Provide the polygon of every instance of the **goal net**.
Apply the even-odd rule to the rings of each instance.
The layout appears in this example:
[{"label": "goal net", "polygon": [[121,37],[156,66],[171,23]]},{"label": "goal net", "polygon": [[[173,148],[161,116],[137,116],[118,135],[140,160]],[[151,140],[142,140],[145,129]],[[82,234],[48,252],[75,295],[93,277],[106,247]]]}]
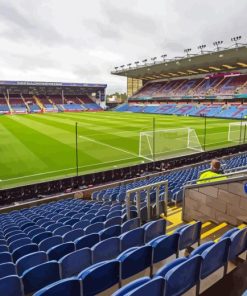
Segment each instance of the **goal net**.
[{"label": "goal net", "polygon": [[247,122],[245,121],[243,122],[237,122],[229,123],[228,136],[228,141],[234,142],[238,142],[243,143],[246,141],[247,135]]},{"label": "goal net", "polygon": [[190,154],[203,151],[199,140],[195,130],[190,128],[181,128],[177,129],[171,129],[151,131],[141,132],[139,142],[139,156],[148,160],[152,161],[156,159],[167,158],[184,155]]}]

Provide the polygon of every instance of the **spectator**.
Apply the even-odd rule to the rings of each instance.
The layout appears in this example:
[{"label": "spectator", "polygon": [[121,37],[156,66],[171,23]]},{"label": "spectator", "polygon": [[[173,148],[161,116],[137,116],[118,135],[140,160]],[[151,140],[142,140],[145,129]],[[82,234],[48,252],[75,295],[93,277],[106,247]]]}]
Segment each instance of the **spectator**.
[{"label": "spectator", "polygon": [[[227,178],[228,177],[224,176],[224,172],[221,168],[220,160],[214,159],[211,161],[211,166],[209,170],[204,171],[200,173],[199,180],[198,178],[197,184],[201,184],[211,182],[226,180]],[[213,179],[208,179],[211,178]]]}]

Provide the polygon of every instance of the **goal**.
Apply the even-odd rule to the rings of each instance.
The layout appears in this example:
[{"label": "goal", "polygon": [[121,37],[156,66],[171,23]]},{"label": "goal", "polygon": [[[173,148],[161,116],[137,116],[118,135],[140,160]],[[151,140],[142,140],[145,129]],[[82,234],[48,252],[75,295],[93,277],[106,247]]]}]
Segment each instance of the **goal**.
[{"label": "goal", "polygon": [[157,159],[166,158],[185,155],[203,151],[199,140],[195,130],[190,128],[181,128],[177,129],[168,129],[152,131],[140,132],[139,147],[139,157],[152,161]]},{"label": "goal", "polygon": [[243,143],[246,141],[247,135],[247,122],[245,121],[243,122],[237,122],[229,123],[228,134],[228,141],[234,142],[238,142]]}]

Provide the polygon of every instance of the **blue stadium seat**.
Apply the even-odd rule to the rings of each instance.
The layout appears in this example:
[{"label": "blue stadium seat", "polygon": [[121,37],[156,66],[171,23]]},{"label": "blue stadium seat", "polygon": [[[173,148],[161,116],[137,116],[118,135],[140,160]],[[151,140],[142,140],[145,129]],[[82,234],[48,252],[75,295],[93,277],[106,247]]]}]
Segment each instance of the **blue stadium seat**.
[{"label": "blue stadium seat", "polygon": [[108,261],[95,264],[88,268],[87,268],[78,275],[78,278],[82,280],[83,294],[84,295],[95,295],[108,289],[119,283],[119,262],[116,260],[111,260],[113,261]]},{"label": "blue stadium seat", "polygon": [[10,262],[6,263],[4,263],[0,264],[0,278],[2,278],[6,277],[10,275],[16,275],[16,268],[15,264],[14,264]]},{"label": "blue stadium seat", "polygon": [[8,276],[2,279],[0,279],[0,295],[7,296],[24,296],[24,292],[23,292],[21,280],[18,276],[14,275],[10,275],[12,276]]},{"label": "blue stadium seat", "polygon": [[24,233],[28,234],[27,235],[32,231],[37,229],[41,229],[40,228],[38,225],[33,225],[35,226],[30,226],[26,228],[23,232]]},{"label": "blue stadium seat", "polygon": [[17,231],[12,231],[5,235],[5,236],[7,240],[8,241],[11,237],[16,235],[19,234],[24,234],[24,232],[20,230],[15,230]]},{"label": "blue stadium seat", "polygon": [[91,220],[90,221],[91,224],[99,222],[104,222],[106,220],[106,216],[104,215],[100,215],[96,217]]},{"label": "blue stadium seat", "polygon": [[108,209],[103,209],[102,211],[102,209],[98,211],[97,214],[98,215],[103,215],[108,216],[106,215],[110,212],[109,211]]},{"label": "blue stadium seat", "polygon": [[84,214],[85,213],[77,213],[70,218],[76,218],[80,220],[83,218]]},{"label": "blue stadium seat", "polygon": [[45,218],[41,218],[43,219],[39,219],[36,223],[38,225],[41,227],[43,226],[41,225],[47,222],[50,222],[52,220]]},{"label": "blue stadium seat", "polygon": [[41,226],[41,227],[46,229],[47,227],[54,224],[53,222],[44,222]]},{"label": "blue stadium seat", "polygon": [[228,238],[229,237],[230,238],[232,234],[238,232],[239,230],[239,228],[235,227],[233,228],[232,228],[224,233],[220,238],[220,240],[225,239],[223,238]]},{"label": "blue stadium seat", "polygon": [[144,234],[145,232],[143,228],[138,228],[133,230],[132,230],[125,233],[120,236],[121,244],[121,251],[124,251],[132,247],[140,246],[144,244]]},{"label": "blue stadium seat", "polygon": [[80,281],[76,278],[69,278],[71,279],[67,279],[61,280],[52,284],[51,284],[35,293],[33,296],[81,296],[81,288]]},{"label": "blue stadium seat", "polygon": [[95,223],[86,227],[84,230],[84,231],[86,235],[94,233],[97,233],[103,229],[104,229],[104,223],[102,222],[99,222]]},{"label": "blue stadium seat", "polygon": [[209,242],[206,242],[195,249],[190,253],[190,257],[192,257],[196,255],[201,255],[205,250],[214,245],[216,244],[212,241],[207,241]]},{"label": "blue stadium seat", "polygon": [[110,260],[116,258],[120,253],[120,239],[117,237],[113,237],[104,240],[98,243],[91,248],[92,252],[92,260],[93,264],[103,261]]},{"label": "blue stadium seat", "polygon": [[130,296],[150,296],[148,295],[157,296],[164,296],[164,290],[165,280],[161,277],[157,277],[153,279],[152,279],[145,283],[135,288],[131,291],[129,291],[127,295]]},{"label": "blue stadium seat", "polygon": [[9,243],[7,244],[10,244],[15,241],[19,239],[25,238],[29,238],[28,237],[25,233],[19,233],[17,234],[16,234],[8,238],[7,242]]},{"label": "blue stadium seat", "polygon": [[26,245],[25,245],[16,249],[12,254],[13,262],[15,262],[20,258],[23,256],[24,256],[30,253],[38,251],[38,247],[37,244],[28,244]]},{"label": "blue stadium seat", "polygon": [[[150,277],[142,277],[138,279],[127,284],[118,290],[114,293],[113,292],[112,296],[123,296],[127,295],[132,291],[146,283],[150,281]],[[149,294],[152,295],[152,293]]]},{"label": "blue stadium seat", "polygon": [[[227,271],[227,267],[229,250],[231,242],[230,238],[224,238],[224,239],[218,242],[213,244],[204,250],[203,249],[201,255],[203,259],[202,263],[201,276],[202,280],[212,273],[222,267],[224,267],[224,275],[225,275]],[[193,257],[197,255],[192,254],[191,253],[192,257]]]},{"label": "blue stadium seat", "polygon": [[145,232],[145,241],[146,243],[157,237],[165,234],[166,232],[166,222],[164,219],[160,219],[156,221],[152,221],[142,226],[144,228]]},{"label": "blue stadium seat", "polygon": [[89,220],[89,221],[93,219],[95,216],[94,214],[88,214],[84,215],[81,219],[82,220]]},{"label": "blue stadium seat", "polygon": [[163,235],[152,240],[147,244],[153,247],[153,263],[156,263],[161,261],[175,254],[177,258],[178,256],[178,249],[179,235],[178,233],[174,233],[170,235]]},{"label": "blue stadium seat", "polygon": [[31,268],[24,272],[22,279],[24,286],[24,290],[25,294],[30,294],[35,292],[43,288],[48,285],[57,281],[60,280],[59,268],[59,264],[55,261],[50,261]]},{"label": "blue stadium seat", "polygon": [[62,218],[58,220],[57,219],[57,223],[62,223],[63,225],[67,225],[65,223],[71,219],[65,215],[66,216]]},{"label": "blue stadium seat", "polygon": [[150,268],[150,273],[151,271],[152,259],[152,247],[150,246],[144,246],[140,247],[135,247],[125,251],[116,258],[120,261],[121,274],[121,278],[120,281],[122,282],[123,280],[128,278],[148,268]]},{"label": "blue stadium seat", "polygon": [[73,242],[77,239],[83,236],[84,234],[84,230],[82,229],[73,229],[75,230],[70,230],[70,231],[63,235],[63,241],[66,242]]},{"label": "blue stadium seat", "polygon": [[8,246],[6,245],[0,245],[0,253],[4,252],[8,252],[9,250]]},{"label": "blue stadium seat", "polygon": [[112,206],[109,211],[110,212],[117,211],[121,211],[122,209],[122,205],[114,205],[116,206]]},{"label": "blue stadium seat", "polygon": [[231,241],[230,249],[229,254],[228,260],[235,260],[237,256],[238,256],[247,250],[247,228],[244,228],[240,230],[237,228],[238,229],[233,229],[232,233],[229,232],[221,237],[221,241],[222,240],[227,237],[229,237]]},{"label": "blue stadium seat", "polygon": [[31,239],[32,238],[39,234],[44,232],[46,230],[43,228],[37,228],[33,230],[29,232],[28,231],[28,235]]},{"label": "blue stadium seat", "polygon": [[182,263],[186,262],[189,259],[185,257],[180,257],[182,258],[178,258],[168,263],[163,266],[155,273],[154,277],[158,276],[165,277],[168,272],[174,268],[178,266]]},{"label": "blue stadium seat", "polygon": [[72,226],[76,223],[80,221],[78,218],[73,218],[69,220],[64,223],[66,225]]},{"label": "blue stadium seat", "polygon": [[119,225],[116,225],[109,227],[101,231],[100,230],[99,236],[100,234],[100,240],[104,240],[112,237],[116,237],[120,235],[121,233],[121,226]]},{"label": "blue stadium seat", "polygon": [[44,251],[46,252],[53,247],[63,243],[63,240],[61,236],[54,236],[47,238],[43,240],[39,243],[39,247],[40,251]]},{"label": "blue stadium seat", "polygon": [[200,281],[200,270],[202,262],[202,256],[197,255],[193,257],[186,260],[180,264],[178,260],[181,258],[175,260],[178,264],[174,264],[174,267],[166,272],[164,267],[162,273],[162,269],[156,273],[156,276],[163,276],[165,280],[165,291],[164,295],[181,295],[186,292],[193,287],[196,286],[196,291],[197,289],[196,295],[198,295],[200,286],[199,287]]},{"label": "blue stadium seat", "polygon": [[91,249],[89,248],[82,248],[84,249],[77,250],[73,252],[66,255],[59,260],[59,263],[61,267],[61,272],[62,278],[65,278],[77,275],[78,274],[83,270],[88,267],[91,266],[92,262],[91,257]]},{"label": "blue stadium seat", "polygon": [[12,257],[10,253],[8,252],[1,252],[0,255],[0,264],[10,262],[12,262]]},{"label": "blue stadium seat", "polygon": [[122,216],[122,211],[120,210],[115,210],[117,211],[113,211],[109,213],[106,217],[107,220],[111,218],[116,217]]},{"label": "blue stadium seat", "polygon": [[127,221],[122,224],[122,233],[129,232],[127,231],[133,230],[139,227],[140,227],[140,218],[134,218],[132,219],[131,219]]},{"label": "blue stadium seat", "polygon": [[65,226],[61,223],[55,223],[51,225],[45,228],[47,229],[45,230],[53,232],[57,229],[63,226]]},{"label": "blue stadium seat", "polygon": [[116,216],[118,217],[113,217],[109,219],[108,218],[105,222],[105,228],[107,228],[111,226],[117,225],[121,225],[122,221],[122,217],[120,216]]},{"label": "blue stadium seat", "polygon": [[26,223],[25,223],[21,225],[20,224],[20,228],[23,232],[27,227],[31,226],[34,226],[36,224],[32,222],[28,222]]},{"label": "blue stadium seat", "polygon": [[195,243],[197,242],[199,246],[200,242],[201,228],[202,223],[199,221],[197,222],[189,225],[183,226],[177,229],[176,230],[175,232],[180,234],[179,243],[179,250],[182,250],[191,246]]},{"label": "blue stadium seat", "polygon": [[53,234],[56,235],[60,235],[62,236],[72,229],[71,226],[67,225],[66,226],[62,226],[53,231]]},{"label": "blue stadium seat", "polygon": [[18,226],[11,226],[13,227],[9,227],[5,232],[4,230],[4,236],[7,237],[9,233],[12,233],[10,232],[21,230]]},{"label": "blue stadium seat", "polygon": [[74,229],[79,229],[79,228],[83,229],[89,225],[90,225],[90,221],[88,220],[82,220],[76,223],[71,227]]},{"label": "blue stadium seat", "polygon": [[20,276],[28,269],[35,266],[46,262],[48,258],[46,253],[42,251],[38,251],[38,252],[31,253],[22,257],[16,261],[16,266],[18,275]]},{"label": "blue stadium seat", "polygon": [[49,260],[58,260],[62,258],[64,256],[71,252],[75,251],[75,246],[73,242],[67,242],[53,247],[47,251],[47,254],[49,258]]},{"label": "blue stadium seat", "polygon": [[95,233],[87,235],[86,235],[80,238],[79,238],[74,242],[77,250],[79,249],[86,248],[90,248],[94,245],[99,242],[100,239],[99,234]]},{"label": "blue stadium seat", "polygon": [[[9,245],[9,248],[10,252],[12,252],[12,253],[18,248],[25,245],[32,243],[32,242],[30,238],[21,238],[23,239],[19,239],[13,242]],[[6,250],[7,252],[8,250],[8,249]]]},{"label": "blue stadium seat", "polygon": [[96,214],[98,210],[94,209],[96,210],[92,210],[90,209],[87,213],[87,214],[91,214],[95,215]]},{"label": "blue stadium seat", "polygon": [[46,239],[52,236],[52,232],[46,231],[41,233],[40,233],[36,235],[32,238],[32,241],[37,244],[38,244],[45,239]]}]

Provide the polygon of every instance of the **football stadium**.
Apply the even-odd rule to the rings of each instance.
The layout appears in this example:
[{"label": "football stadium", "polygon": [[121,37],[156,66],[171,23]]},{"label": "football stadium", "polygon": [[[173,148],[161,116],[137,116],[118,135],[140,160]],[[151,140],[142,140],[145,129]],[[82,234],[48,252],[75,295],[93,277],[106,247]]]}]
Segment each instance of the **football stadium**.
[{"label": "football stadium", "polygon": [[111,77],[124,81],[128,100],[112,105],[107,101],[108,88],[113,87],[107,83],[65,82],[38,80],[0,80],[0,296],[109,296],[138,296],[247,295],[247,95],[247,45],[246,36],[231,37],[230,46],[224,46],[223,41],[214,41],[212,46],[200,45],[196,49],[186,48],[180,56],[169,57],[165,54],[149,59],[144,59],[118,66],[112,65]]}]

